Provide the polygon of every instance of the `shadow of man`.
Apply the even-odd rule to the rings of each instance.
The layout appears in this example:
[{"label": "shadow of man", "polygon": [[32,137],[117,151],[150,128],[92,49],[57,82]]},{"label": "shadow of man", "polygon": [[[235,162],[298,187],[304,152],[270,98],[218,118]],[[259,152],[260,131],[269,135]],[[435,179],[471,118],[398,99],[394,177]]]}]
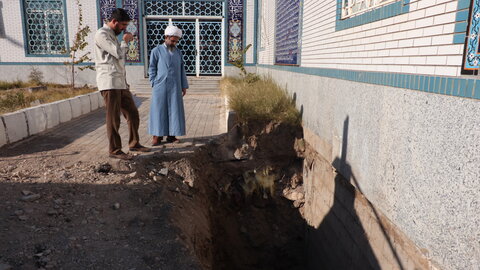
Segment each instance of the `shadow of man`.
[{"label": "shadow of man", "polygon": [[363,227],[354,207],[355,199],[355,187],[348,181],[352,177],[352,170],[346,159],[348,130],[349,118],[347,117],[344,122],[342,153],[340,158],[337,157],[333,163],[333,167],[342,172],[342,175],[337,174],[334,180],[334,193],[333,204],[317,229],[313,228],[309,228],[307,234],[309,249],[314,254],[309,254],[308,267],[310,269],[381,269],[377,259],[368,240],[364,227]]}]

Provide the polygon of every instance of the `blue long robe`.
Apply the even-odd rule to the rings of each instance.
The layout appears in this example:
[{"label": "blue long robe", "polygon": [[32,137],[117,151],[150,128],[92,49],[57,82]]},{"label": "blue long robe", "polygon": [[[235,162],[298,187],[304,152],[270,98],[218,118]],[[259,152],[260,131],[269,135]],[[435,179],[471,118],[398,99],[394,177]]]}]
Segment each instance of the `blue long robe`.
[{"label": "blue long robe", "polygon": [[148,130],[148,134],[156,136],[180,136],[185,135],[185,118],[182,91],[182,88],[189,88],[185,71],[182,54],[177,48],[173,52],[169,52],[164,43],[153,49],[151,53],[149,71],[149,78],[152,88],[152,92]]}]

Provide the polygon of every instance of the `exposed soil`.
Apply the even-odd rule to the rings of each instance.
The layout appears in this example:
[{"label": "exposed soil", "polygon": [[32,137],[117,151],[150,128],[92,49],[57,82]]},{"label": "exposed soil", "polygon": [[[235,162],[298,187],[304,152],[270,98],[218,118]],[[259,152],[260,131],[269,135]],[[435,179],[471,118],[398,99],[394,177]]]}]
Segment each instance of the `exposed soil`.
[{"label": "exposed soil", "polygon": [[199,149],[193,154],[156,154],[138,157],[134,162],[114,162],[110,164],[78,163],[67,166],[52,156],[29,160],[0,160],[0,269],[49,269],[305,269],[304,242],[305,224],[301,216],[303,203],[302,162],[303,143],[301,129],[272,123],[252,123],[248,129],[238,127],[226,135]]}]

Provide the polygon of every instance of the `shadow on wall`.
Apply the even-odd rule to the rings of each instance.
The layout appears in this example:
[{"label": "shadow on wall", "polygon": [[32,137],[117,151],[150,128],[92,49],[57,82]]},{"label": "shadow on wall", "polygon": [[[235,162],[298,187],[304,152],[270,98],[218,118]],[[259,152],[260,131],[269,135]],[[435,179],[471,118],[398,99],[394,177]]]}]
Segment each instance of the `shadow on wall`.
[{"label": "shadow on wall", "polygon": [[3,1],[0,1],[0,39],[6,39],[8,42],[17,47],[23,48],[23,44],[7,36],[5,28],[5,26],[3,14]]},{"label": "shadow on wall", "polygon": [[[355,187],[361,192],[360,186],[352,172],[351,167],[347,160],[347,150],[348,136],[349,116],[344,120],[343,139],[343,143],[341,157],[335,159],[332,165],[340,174],[335,175],[334,183],[334,192],[333,204],[317,229],[310,227],[307,235],[310,252],[316,252],[309,254],[309,269],[381,269],[380,263],[374,252],[364,227],[354,206],[356,195]],[[398,269],[405,269],[401,262],[383,225],[379,222],[380,218],[374,207],[369,201],[367,207],[372,209],[375,215],[376,219],[391,250],[395,257]],[[353,184],[348,180],[352,178]]]},{"label": "shadow on wall", "polygon": [[3,3],[4,2],[0,1],[0,38],[4,38],[6,37],[5,30],[5,26],[4,22],[2,8],[3,10]]}]

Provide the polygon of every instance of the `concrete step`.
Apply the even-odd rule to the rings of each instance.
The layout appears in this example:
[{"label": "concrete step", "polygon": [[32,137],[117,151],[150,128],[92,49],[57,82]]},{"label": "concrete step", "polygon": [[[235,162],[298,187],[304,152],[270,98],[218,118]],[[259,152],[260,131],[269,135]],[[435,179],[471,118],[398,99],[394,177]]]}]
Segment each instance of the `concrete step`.
[{"label": "concrete step", "polygon": [[[210,77],[188,77],[189,87],[188,93],[196,95],[204,95],[219,94],[219,84],[222,77],[218,76],[214,76]],[[140,81],[136,84],[131,87],[133,93],[140,95],[150,95],[152,89],[149,81],[146,77],[145,79]]]}]

